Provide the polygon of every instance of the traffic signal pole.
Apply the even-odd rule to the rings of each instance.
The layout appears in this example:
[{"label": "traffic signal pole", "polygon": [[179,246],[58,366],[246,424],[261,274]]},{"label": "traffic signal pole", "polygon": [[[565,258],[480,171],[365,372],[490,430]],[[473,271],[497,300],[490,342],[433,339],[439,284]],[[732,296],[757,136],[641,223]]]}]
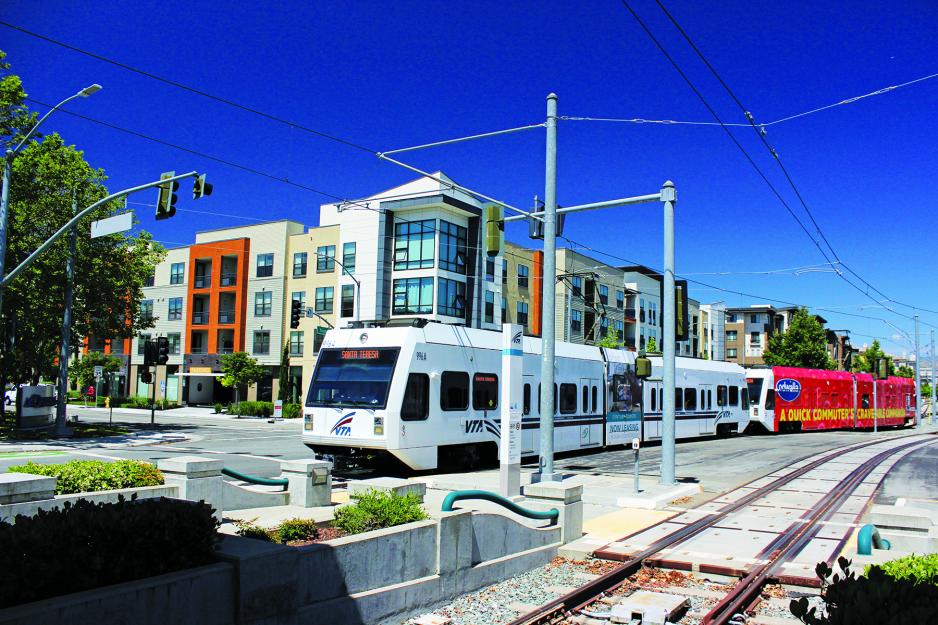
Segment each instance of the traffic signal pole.
[{"label": "traffic signal pole", "polygon": [[[59,359],[59,395],[56,407],[56,417],[54,431],[55,436],[66,436],[70,434],[67,424],[68,363],[70,344],[70,330],[72,319],[74,269],[77,240],[77,225],[73,224],[70,229],[68,258],[66,264],[66,277],[64,311],[61,332],[61,341]],[[73,214],[77,213],[77,199],[73,198]]]},{"label": "traffic signal pole", "polygon": [[919,317],[916,313],[914,316],[914,325],[915,335],[914,339],[915,353],[915,413],[916,413],[914,425],[917,427],[922,424],[921,415],[921,399],[922,395],[921,390],[920,365],[919,332]]}]

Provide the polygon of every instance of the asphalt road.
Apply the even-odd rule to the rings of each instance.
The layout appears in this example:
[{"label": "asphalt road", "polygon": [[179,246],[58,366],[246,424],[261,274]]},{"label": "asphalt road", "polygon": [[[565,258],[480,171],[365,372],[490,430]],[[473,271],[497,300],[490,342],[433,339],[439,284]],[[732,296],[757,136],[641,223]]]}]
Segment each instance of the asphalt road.
[{"label": "asphalt road", "polygon": [[[150,426],[149,414],[130,410],[114,410],[114,422],[136,428],[167,433],[182,433],[192,438],[188,441],[135,447],[107,448],[80,441],[54,442],[70,448],[65,454],[49,455],[11,454],[0,451],[0,472],[8,465],[22,463],[29,459],[38,462],[62,462],[75,458],[132,458],[156,462],[163,458],[191,454],[204,454],[219,457],[228,468],[260,476],[274,476],[280,473],[279,460],[310,458],[312,453],[301,443],[301,420],[285,420],[270,424],[264,419],[237,419],[212,415],[209,411],[188,415],[175,411],[156,414],[156,427]],[[890,437],[914,433],[911,429],[878,432],[812,432],[776,435],[753,435],[703,439],[682,442],[677,445],[677,476],[680,481],[699,481],[705,490],[700,499],[706,499],[806,457],[823,453],[831,449],[880,437]],[[901,495],[938,498],[938,445],[912,455],[897,466],[884,484],[884,492],[893,498]],[[614,449],[559,457],[555,463],[558,472],[631,475],[634,466],[632,449]],[[659,475],[661,445],[650,445],[640,450],[640,472],[644,475]],[[83,421],[108,421],[105,410],[71,409]]]}]

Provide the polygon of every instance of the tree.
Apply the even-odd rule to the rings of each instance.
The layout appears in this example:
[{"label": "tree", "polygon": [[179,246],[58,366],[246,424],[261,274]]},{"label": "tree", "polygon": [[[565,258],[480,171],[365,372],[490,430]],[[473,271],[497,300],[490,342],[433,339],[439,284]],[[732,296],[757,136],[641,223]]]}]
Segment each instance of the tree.
[{"label": "tree", "polygon": [[657,350],[657,346],[655,337],[650,337],[646,343],[646,353],[655,353]]},{"label": "tree", "polygon": [[907,365],[902,365],[897,368],[896,373],[897,377],[910,378],[914,378],[915,374],[913,368]]},{"label": "tree", "polygon": [[289,348],[286,344],[283,349],[279,370],[278,399],[286,402],[292,400],[292,389],[291,378],[289,374]]},{"label": "tree", "polygon": [[[70,352],[78,352],[84,337],[115,339],[129,338],[153,324],[151,320],[137,315],[145,281],[166,253],[147,233],[111,235],[90,240],[90,222],[108,216],[123,205],[114,202],[100,207],[77,224],[72,338]],[[54,133],[33,139],[17,153],[12,163],[5,270],[13,269],[73,216],[73,201],[81,209],[108,195],[104,172],[86,163],[81,152]],[[5,288],[0,334],[0,381],[37,383],[40,378],[55,378],[59,353],[69,239],[64,235]],[[24,105],[25,94],[19,77],[11,73],[0,51],[0,140],[10,148],[36,120]]]},{"label": "tree", "polygon": [[235,401],[238,408],[238,416],[240,416],[240,403],[239,390],[241,386],[247,386],[259,382],[267,373],[266,368],[258,363],[256,359],[243,352],[230,353],[221,356],[221,369],[223,376],[219,378],[219,382],[226,387],[235,387]]},{"label": "tree", "polygon": [[853,371],[858,372],[862,372],[875,373],[875,367],[878,360],[882,358],[888,358],[889,375],[896,375],[896,368],[891,358],[887,356],[881,348],[878,340],[874,340],[868,349],[858,353],[853,363]]},{"label": "tree", "polygon": [[76,383],[79,389],[84,389],[90,386],[94,385],[94,366],[102,366],[105,373],[115,372],[119,370],[122,363],[121,359],[114,356],[110,356],[100,352],[90,352],[69,366],[69,379]]},{"label": "tree", "polygon": [[619,332],[610,328],[607,328],[607,335],[594,344],[598,347],[601,347],[609,349],[620,349],[624,344],[620,339]]},{"label": "tree", "polygon": [[766,364],[772,366],[784,366],[831,370],[835,368],[835,364],[828,354],[826,332],[820,321],[805,308],[801,307],[794,314],[787,330],[770,337],[766,348],[763,352],[763,359]]}]

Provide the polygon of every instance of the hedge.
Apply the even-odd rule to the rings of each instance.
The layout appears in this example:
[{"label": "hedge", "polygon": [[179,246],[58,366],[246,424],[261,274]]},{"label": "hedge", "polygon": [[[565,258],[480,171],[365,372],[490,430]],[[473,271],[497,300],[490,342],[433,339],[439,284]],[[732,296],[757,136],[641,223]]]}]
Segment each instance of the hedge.
[{"label": "hedge", "polygon": [[409,493],[402,495],[392,492],[370,490],[354,497],[355,502],[336,511],[333,525],[350,535],[427,519],[428,515],[423,508],[419,496],[414,493]]},{"label": "hedge", "polygon": [[217,523],[210,505],[172,499],[153,499],[130,501],[121,499],[118,503],[95,504],[83,499],[73,505],[66,503],[64,508],[40,512],[34,517],[18,516],[13,524],[0,521],[0,608],[158,575],[212,563],[217,536]]},{"label": "hedge", "polygon": [[162,473],[152,464],[134,460],[119,460],[112,462],[96,460],[74,460],[61,464],[36,464],[31,461],[26,464],[7,467],[9,471],[37,475],[57,477],[55,494],[69,494],[126,488],[161,485],[165,482]]}]

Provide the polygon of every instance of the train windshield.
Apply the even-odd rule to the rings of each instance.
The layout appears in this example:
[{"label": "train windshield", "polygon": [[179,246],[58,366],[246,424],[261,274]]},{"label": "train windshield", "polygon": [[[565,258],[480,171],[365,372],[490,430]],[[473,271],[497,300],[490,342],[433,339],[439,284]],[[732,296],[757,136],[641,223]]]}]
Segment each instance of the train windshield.
[{"label": "train windshield", "polygon": [[748,393],[750,398],[753,403],[758,405],[761,400],[762,391],[764,380],[763,378],[747,378]]},{"label": "train windshield", "polygon": [[371,349],[321,349],[306,401],[307,407],[361,407],[373,409],[385,409],[392,376],[400,348],[373,348]]}]

